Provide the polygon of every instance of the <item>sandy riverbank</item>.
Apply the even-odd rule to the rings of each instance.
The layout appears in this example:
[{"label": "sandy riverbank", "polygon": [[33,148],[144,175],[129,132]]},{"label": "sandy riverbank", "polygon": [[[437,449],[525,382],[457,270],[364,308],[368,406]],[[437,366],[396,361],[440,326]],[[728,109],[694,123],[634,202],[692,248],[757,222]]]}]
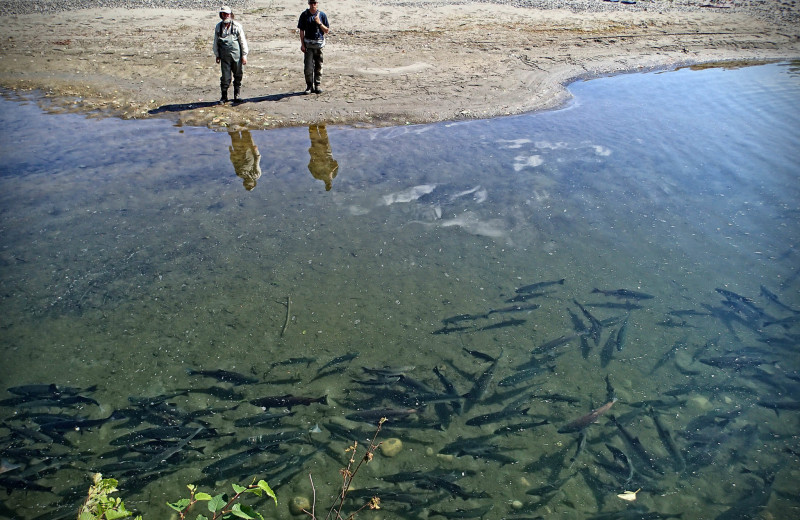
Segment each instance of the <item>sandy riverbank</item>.
[{"label": "sandy riverbank", "polygon": [[305,3],[292,0],[252,0],[233,10],[246,30],[251,49],[243,86],[243,105],[217,107],[219,72],[209,46],[217,15],[215,10],[106,8],[6,15],[7,25],[24,28],[6,35],[0,44],[0,86],[15,89],[40,89],[48,94],[54,110],[76,110],[129,118],[166,117],[186,125],[262,128],[311,123],[389,125],[505,115],[557,106],[568,97],[563,85],[574,78],[721,60],[768,60],[800,57],[800,8],[777,2],[728,3],[701,8],[701,2],[654,0],[627,4],[588,0],[581,3],[551,2],[571,9],[543,9],[466,1],[387,1],[339,0],[319,3],[333,25],[325,53],[324,93],[302,96],[304,84],[296,23]]}]

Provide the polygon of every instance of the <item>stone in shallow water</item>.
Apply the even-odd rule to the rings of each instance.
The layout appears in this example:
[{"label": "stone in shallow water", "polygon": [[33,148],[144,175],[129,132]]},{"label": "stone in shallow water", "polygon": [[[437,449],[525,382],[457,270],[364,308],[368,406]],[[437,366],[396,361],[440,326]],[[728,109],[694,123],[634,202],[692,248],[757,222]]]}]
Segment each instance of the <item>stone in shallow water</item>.
[{"label": "stone in shallow water", "polygon": [[381,451],[382,455],[389,457],[393,457],[397,455],[402,449],[403,445],[401,440],[397,438],[390,438],[383,441],[380,446]]}]

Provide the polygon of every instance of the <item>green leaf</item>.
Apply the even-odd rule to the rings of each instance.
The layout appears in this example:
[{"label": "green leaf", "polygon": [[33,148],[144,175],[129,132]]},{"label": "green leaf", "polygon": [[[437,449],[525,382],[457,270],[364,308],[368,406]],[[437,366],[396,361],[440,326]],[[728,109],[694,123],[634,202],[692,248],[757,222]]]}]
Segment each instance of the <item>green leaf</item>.
[{"label": "green leaf", "polygon": [[243,518],[249,520],[253,520],[256,518],[248,514],[242,510],[241,504],[237,503],[232,506],[231,513],[238,518]]},{"label": "green leaf", "polygon": [[226,504],[226,502],[223,498],[223,494],[219,494],[211,498],[208,504],[209,511],[214,512],[218,512],[222,510]]},{"label": "green leaf", "polygon": [[272,497],[274,501],[276,506],[277,506],[277,498],[275,493],[274,492],[270,487],[266,481],[262,480],[260,480],[257,484],[259,488],[265,492],[268,496]]},{"label": "green leaf", "polygon": [[124,509],[124,507],[120,510],[113,509],[105,511],[105,516],[107,520],[116,520],[127,517],[131,516],[131,513]]},{"label": "green leaf", "polygon": [[191,503],[188,498],[184,498],[173,503],[167,503],[168,506],[174,510],[181,512]]},{"label": "green leaf", "polygon": [[246,490],[247,488],[242,486],[235,483],[232,483],[232,486],[236,494],[239,494]]},{"label": "green leaf", "polygon": [[79,518],[78,516],[78,520],[96,520],[97,517],[93,514],[89,512],[81,512]]},{"label": "green leaf", "polygon": [[195,499],[199,501],[207,501],[212,499],[212,497],[210,494],[203,492],[199,492],[195,494]]},{"label": "green leaf", "polygon": [[251,506],[247,505],[242,505],[241,508],[242,511],[250,515],[254,518],[258,518],[260,520],[264,520],[264,518],[261,514],[254,510]]}]

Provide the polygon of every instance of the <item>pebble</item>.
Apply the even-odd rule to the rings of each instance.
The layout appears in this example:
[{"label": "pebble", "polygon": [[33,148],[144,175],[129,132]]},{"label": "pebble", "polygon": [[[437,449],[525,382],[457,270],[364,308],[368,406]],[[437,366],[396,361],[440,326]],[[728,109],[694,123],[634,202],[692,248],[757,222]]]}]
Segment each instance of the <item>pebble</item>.
[{"label": "pebble", "polygon": [[389,438],[381,442],[380,447],[381,452],[383,456],[389,457],[393,457],[400,453],[403,447],[402,441],[398,438]]},{"label": "pebble", "polygon": [[289,508],[292,515],[298,515],[307,514],[303,511],[311,511],[311,505],[310,501],[307,497],[301,496],[294,496],[289,503]]}]

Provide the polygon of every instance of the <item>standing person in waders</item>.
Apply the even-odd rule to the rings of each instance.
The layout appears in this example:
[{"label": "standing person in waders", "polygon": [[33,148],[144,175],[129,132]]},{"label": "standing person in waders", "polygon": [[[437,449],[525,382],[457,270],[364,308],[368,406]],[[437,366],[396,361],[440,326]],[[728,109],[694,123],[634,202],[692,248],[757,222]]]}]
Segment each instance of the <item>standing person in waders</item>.
[{"label": "standing person in waders", "polygon": [[325,44],[325,36],[329,31],[330,27],[326,14],[318,9],[318,0],[308,0],[309,8],[301,13],[297,26],[300,32],[301,50],[304,54],[304,72],[306,84],[305,94],[316,93],[318,94],[322,92],[320,85],[322,75],[323,59],[323,48]]},{"label": "standing person in waders", "polygon": [[216,58],[216,63],[221,65],[221,77],[220,81],[221,93],[220,104],[228,102],[228,91],[232,78],[234,90],[234,103],[241,103],[240,91],[243,74],[243,66],[247,64],[247,56],[249,51],[244,31],[242,25],[234,20],[234,16],[230,7],[224,6],[219,9],[220,22],[215,27],[213,46],[213,51]]}]

